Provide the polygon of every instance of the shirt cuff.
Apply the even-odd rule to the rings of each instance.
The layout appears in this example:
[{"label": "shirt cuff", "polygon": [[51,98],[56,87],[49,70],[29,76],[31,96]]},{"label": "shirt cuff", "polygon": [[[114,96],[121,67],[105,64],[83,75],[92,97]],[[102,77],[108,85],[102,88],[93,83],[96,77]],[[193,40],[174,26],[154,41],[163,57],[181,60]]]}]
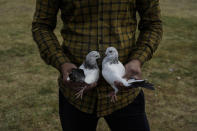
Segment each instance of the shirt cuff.
[{"label": "shirt cuff", "polygon": [[129,59],[130,61],[135,59],[136,61],[136,59],[140,61],[142,66],[144,63],[152,58],[152,53],[149,47],[145,47],[141,48],[143,47],[139,48],[133,52],[130,58]]},{"label": "shirt cuff", "polygon": [[55,55],[52,57],[52,64],[51,65],[61,72],[61,66],[62,64],[70,62],[70,59],[68,57],[61,53],[59,53]]}]

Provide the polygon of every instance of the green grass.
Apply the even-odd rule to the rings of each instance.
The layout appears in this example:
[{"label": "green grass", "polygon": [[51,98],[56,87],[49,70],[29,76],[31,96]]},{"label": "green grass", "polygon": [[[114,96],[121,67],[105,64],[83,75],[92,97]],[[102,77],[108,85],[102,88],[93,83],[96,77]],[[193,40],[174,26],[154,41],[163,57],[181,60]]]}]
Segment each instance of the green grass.
[{"label": "green grass", "polygon": [[[61,129],[58,113],[58,88],[56,80],[58,74],[56,70],[51,67],[46,65],[40,58],[36,44],[33,41],[31,35],[31,24],[35,1],[23,0],[14,1],[2,0],[0,2],[0,12],[1,16],[0,23],[0,93],[0,131],[54,131],[62,130]],[[164,35],[163,40],[152,60],[144,65],[143,71],[144,77],[156,84],[156,91],[152,92],[152,91],[145,90],[146,104],[146,109],[150,125],[152,131],[195,131],[197,127],[197,81],[197,57],[196,53],[197,49],[197,2],[194,0],[162,0],[161,3],[163,23],[164,25]],[[100,119],[97,129],[99,131],[104,131],[108,130],[107,125],[103,119]],[[59,23],[55,32],[61,42],[62,40],[59,31],[61,24],[60,20],[58,20]]]}]

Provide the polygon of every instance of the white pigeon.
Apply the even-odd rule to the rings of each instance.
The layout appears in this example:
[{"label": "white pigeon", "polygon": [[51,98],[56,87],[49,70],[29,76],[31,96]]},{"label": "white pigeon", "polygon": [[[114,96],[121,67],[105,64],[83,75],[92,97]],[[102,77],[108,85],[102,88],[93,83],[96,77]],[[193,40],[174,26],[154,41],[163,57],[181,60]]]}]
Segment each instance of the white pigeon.
[{"label": "white pigeon", "polygon": [[116,95],[118,91],[118,88],[116,87],[114,82],[120,82],[126,87],[128,87],[132,85],[132,83],[145,81],[143,80],[139,80],[133,79],[127,80],[124,78],[123,77],[125,74],[125,68],[121,62],[119,61],[118,56],[118,51],[113,47],[108,47],[106,50],[105,55],[107,56],[103,59],[102,64],[102,74],[104,78],[111,86],[114,90],[114,92],[110,94],[111,98],[112,103],[113,102],[117,101],[117,97]]},{"label": "white pigeon", "polygon": [[[68,80],[72,80],[76,82],[85,82],[87,84],[92,84],[98,81],[99,77],[99,68],[97,64],[97,60],[98,58],[99,60],[100,56],[99,52],[95,51],[92,51],[88,53],[85,60],[81,66],[77,69],[73,70],[73,75],[72,73],[69,75]],[[76,94],[76,98],[80,98],[79,97],[82,99],[83,94],[84,90],[88,87],[82,87],[82,89],[77,93]],[[76,81],[77,80],[79,81]]]}]

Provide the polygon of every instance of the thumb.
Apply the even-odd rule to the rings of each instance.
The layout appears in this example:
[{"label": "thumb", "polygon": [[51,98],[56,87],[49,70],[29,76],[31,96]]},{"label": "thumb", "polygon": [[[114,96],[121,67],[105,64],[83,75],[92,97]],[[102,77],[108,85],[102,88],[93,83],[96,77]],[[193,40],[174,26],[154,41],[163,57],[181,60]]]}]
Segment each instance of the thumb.
[{"label": "thumb", "polygon": [[122,77],[128,80],[129,79],[130,79],[129,76],[130,78],[130,74],[128,73],[127,73]]},{"label": "thumb", "polygon": [[65,82],[69,81],[67,79],[69,75],[67,71],[66,73],[63,74],[63,81]]},{"label": "thumb", "polygon": [[137,74],[132,76],[134,79],[141,80],[142,79],[142,75],[141,74]]}]

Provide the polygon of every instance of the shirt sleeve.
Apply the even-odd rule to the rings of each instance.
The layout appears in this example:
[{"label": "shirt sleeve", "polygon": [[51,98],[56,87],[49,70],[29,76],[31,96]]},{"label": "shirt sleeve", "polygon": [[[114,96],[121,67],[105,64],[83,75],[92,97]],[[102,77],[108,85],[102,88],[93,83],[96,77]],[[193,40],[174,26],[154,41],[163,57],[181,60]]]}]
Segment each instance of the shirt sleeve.
[{"label": "shirt sleeve", "polygon": [[70,61],[68,57],[66,57],[57,39],[57,38],[53,32],[56,26],[57,19],[57,15],[59,8],[59,0],[36,0],[36,8],[32,24],[32,34],[35,41],[36,42],[39,49],[41,58],[43,59],[46,64],[51,65],[60,71],[61,65],[66,62],[68,62]]},{"label": "shirt sleeve", "polygon": [[136,3],[136,7],[140,17],[140,21],[138,27],[140,33],[138,38],[134,49],[130,58],[130,60],[134,59],[138,59],[142,64],[147,61],[151,59],[153,54],[156,50],[162,38],[163,31],[162,29],[161,12],[159,4],[159,0],[137,0]]}]

